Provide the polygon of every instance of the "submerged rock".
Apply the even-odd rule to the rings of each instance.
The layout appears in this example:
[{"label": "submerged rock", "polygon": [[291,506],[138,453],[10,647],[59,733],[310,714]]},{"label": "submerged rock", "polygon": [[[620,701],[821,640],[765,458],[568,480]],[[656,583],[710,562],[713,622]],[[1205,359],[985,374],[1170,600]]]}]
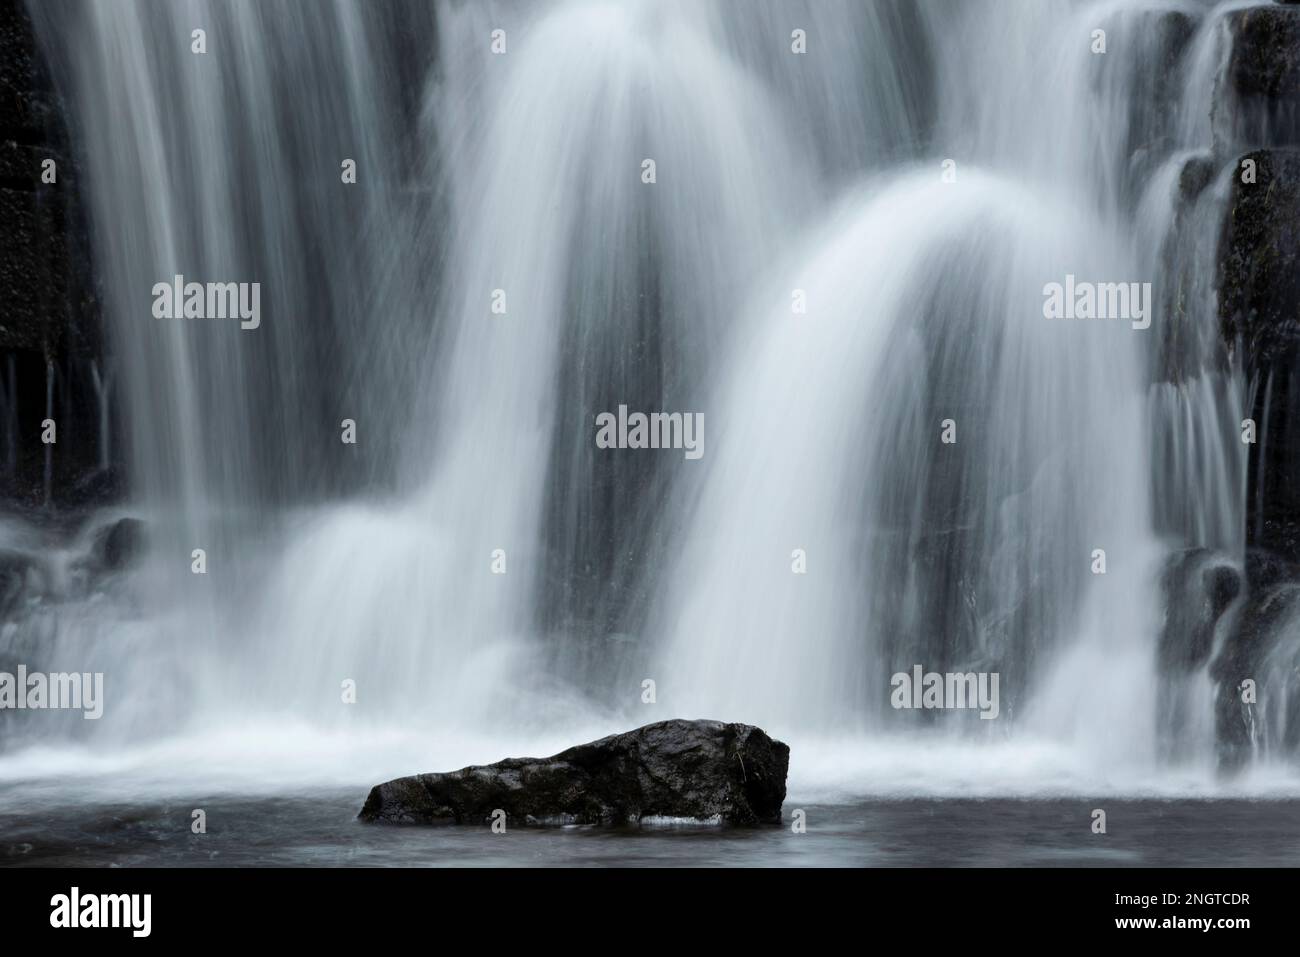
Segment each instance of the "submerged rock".
[{"label": "submerged rock", "polygon": [[405,824],[492,823],[494,811],[505,811],[507,825],[594,824],[636,824],[664,818],[739,825],[780,823],[790,749],[755,726],[717,721],[672,719],[574,747],[548,758],[515,758],[445,773],[430,773],[395,779],[373,788],[359,816],[364,821]]}]

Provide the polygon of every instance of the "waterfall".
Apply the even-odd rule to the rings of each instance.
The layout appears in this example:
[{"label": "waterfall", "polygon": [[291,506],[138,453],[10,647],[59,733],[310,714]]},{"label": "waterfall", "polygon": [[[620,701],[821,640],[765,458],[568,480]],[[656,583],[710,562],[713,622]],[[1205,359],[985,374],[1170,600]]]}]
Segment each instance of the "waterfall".
[{"label": "waterfall", "polygon": [[[1182,672],[1165,663],[1171,567],[1240,577],[1245,561],[1245,464],[1234,438],[1254,387],[1218,338],[1214,272],[1237,130],[1215,112],[1227,59],[1225,16],[1247,2],[834,1],[313,2],[30,3],[69,112],[87,194],[111,357],[102,404],[125,424],[130,494],[45,562],[44,592],[0,631],[0,657],[102,672],[117,703],[100,723],[22,724],[45,747],[93,738],[116,754],[172,756],[196,739],[254,781],[325,760],[348,765],[324,775],[479,760],[677,715],[757,722],[794,745],[794,773],[835,787],[941,787],[1131,787],[1169,773],[1210,781],[1215,703],[1208,661]],[[1000,715],[893,707],[890,677],[913,670],[998,675]],[[597,447],[596,417],[620,409],[702,415],[706,454]],[[261,323],[157,317],[152,289],[177,277],[201,283],[259,283]],[[1078,282],[1153,289],[1149,313],[1102,319],[1048,318],[1048,288]],[[87,584],[79,556],[123,514],[143,520],[149,546],[139,566]]]}]

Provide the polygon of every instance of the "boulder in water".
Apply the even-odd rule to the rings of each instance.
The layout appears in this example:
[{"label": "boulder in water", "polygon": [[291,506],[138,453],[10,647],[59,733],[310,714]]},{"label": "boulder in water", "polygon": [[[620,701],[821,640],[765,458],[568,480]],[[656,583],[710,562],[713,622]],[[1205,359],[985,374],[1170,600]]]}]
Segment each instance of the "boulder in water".
[{"label": "boulder in water", "polygon": [[359,816],[364,821],[406,824],[490,824],[496,811],[504,811],[507,824],[544,825],[585,824],[638,824],[659,819],[688,819],[699,822],[738,825],[779,824],[790,749],[755,726],[717,721],[672,719],[574,747],[548,758],[515,758],[445,773],[430,773],[395,779],[373,788]]}]

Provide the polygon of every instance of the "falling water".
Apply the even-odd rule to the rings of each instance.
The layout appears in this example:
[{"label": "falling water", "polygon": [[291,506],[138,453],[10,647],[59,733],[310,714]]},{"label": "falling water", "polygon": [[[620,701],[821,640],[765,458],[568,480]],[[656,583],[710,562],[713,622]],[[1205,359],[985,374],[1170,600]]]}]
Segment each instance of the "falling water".
[{"label": "falling water", "polygon": [[[1205,548],[1228,568],[1243,563],[1245,470],[1230,443],[1247,388],[1216,338],[1213,269],[1230,157],[1211,118],[1225,59],[1223,12],[1207,3],[848,2],[275,3],[133,2],[31,4],[70,111],[86,181],[133,494],[49,560],[44,588],[0,634],[0,651],[46,669],[103,670],[116,704],[99,725],[22,723],[23,740],[54,749],[10,757],[11,768],[58,767],[55,744],[92,736],[99,751],[153,766],[199,751],[208,768],[270,781],[286,770],[342,779],[500,756],[675,714],[759,722],[795,745],[795,773],[850,789],[960,787],[973,774],[989,789],[1147,786],[1169,755],[1206,767],[1213,752],[1211,682],[1203,669],[1175,688],[1161,675],[1162,572],[1171,556]],[[890,675],[913,668],[1000,675],[1001,719],[891,708]],[[153,318],[151,288],[174,278],[261,284],[262,325]],[[706,455],[596,448],[594,420],[617,409],[703,413]],[[1079,281],[1153,283],[1152,322],[1044,319],[1045,285]],[[127,513],[144,519],[150,547],[142,565],[88,585],[78,562],[99,528]],[[1176,748],[1161,742],[1174,707],[1193,713]]]}]

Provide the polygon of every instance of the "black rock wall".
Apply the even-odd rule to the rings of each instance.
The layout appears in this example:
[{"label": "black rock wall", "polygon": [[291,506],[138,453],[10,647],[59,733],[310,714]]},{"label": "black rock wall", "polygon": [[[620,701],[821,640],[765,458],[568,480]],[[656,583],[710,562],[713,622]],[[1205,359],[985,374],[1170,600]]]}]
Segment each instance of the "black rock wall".
[{"label": "black rock wall", "polygon": [[[111,387],[112,363],[105,357],[100,316],[93,285],[86,226],[78,193],[79,177],[58,95],[54,89],[22,0],[0,0],[0,304],[0,492],[0,498],[15,504],[77,504],[102,497],[113,487],[116,469],[102,469],[106,452],[111,465],[118,445],[101,428],[101,390]],[[55,420],[55,443],[42,443],[42,420]]]},{"label": "black rock wall", "polygon": [[1300,586],[1300,5],[1249,8],[1230,16],[1233,47],[1222,101],[1234,119],[1227,125],[1236,144],[1252,147],[1237,157],[1220,244],[1218,306],[1223,340],[1243,370],[1248,395],[1246,414],[1255,424],[1255,441],[1246,443],[1246,591],[1240,611],[1233,616],[1209,670],[1216,683],[1216,732],[1220,765],[1227,770],[1242,767],[1254,752],[1294,751],[1300,743],[1300,727],[1286,717],[1300,704],[1300,689],[1292,677],[1300,612],[1293,600]]},{"label": "black rock wall", "polygon": [[1230,347],[1240,353],[1247,381],[1255,384],[1251,415],[1257,426],[1257,442],[1248,446],[1247,545],[1265,549],[1292,561],[1300,560],[1300,383],[1296,378],[1300,356],[1300,148],[1255,150],[1241,158],[1255,164],[1255,183],[1243,183],[1237,175],[1223,233],[1219,302],[1223,333]]}]

